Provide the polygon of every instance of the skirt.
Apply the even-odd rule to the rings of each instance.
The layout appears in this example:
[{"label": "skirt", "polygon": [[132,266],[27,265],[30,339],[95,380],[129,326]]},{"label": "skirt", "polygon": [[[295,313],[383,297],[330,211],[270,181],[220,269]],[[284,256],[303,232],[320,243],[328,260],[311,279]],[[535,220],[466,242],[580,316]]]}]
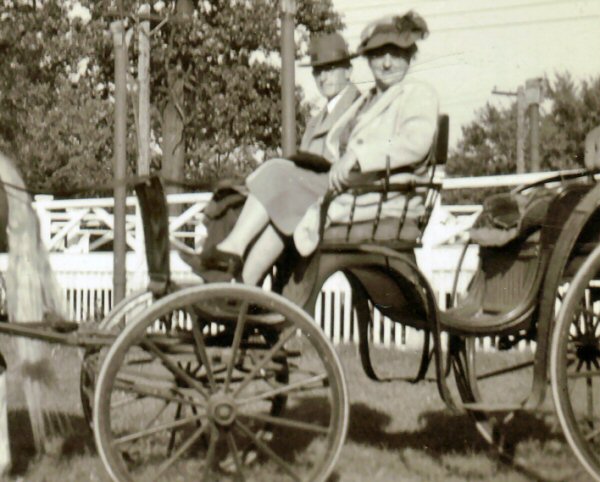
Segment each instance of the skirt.
[{"label": "skirt", "polygon": [[297,167],[293,162],[283,159],[272,159],[262,165],[247,177],[246,182],[249,191],[265,208],[273,225],[284,235],[291,236],[299,223],[311,205],[318,201],[328,190],[328,172],[316,172]]}]

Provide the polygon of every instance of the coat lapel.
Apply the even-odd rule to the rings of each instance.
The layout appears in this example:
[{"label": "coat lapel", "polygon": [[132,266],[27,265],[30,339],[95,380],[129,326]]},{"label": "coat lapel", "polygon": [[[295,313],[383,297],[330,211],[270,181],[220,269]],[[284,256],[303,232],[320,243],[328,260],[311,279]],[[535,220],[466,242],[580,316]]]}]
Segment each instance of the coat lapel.
[{"label": "coat lapel", "polygon": [[363,126],[368,125],[386,109],[400,94],[404,89],[405,84],[402,82],[387,89],[387,91],[361,116],[352,132],[358,132]]},{"label": "coat lapel", "polygon": [[[327,133],[335,123],[349,108],[360,94],[357,88],[351,83],[346,89],[332,111],[324,120],[322,116],[319,117],[319,122],[316,124],[311,136],[318,136]],[[325,107],[324,111],[326,111]]]}]

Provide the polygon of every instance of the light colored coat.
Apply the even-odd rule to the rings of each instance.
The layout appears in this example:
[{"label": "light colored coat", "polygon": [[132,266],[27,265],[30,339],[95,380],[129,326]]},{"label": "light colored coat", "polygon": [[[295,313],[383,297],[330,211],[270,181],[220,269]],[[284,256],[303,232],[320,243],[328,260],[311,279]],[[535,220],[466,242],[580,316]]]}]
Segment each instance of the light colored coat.
[{"label": "light colored coat", "polygon": [[[416,175],[424,174],[422,164],[431,149],[437,126],[438,112],[438,95],[428,84],[414,80],[405,80],[385,91],[357,120],[348,140],[347,149],[352,151],[357,157],[362,173],[385,170],[388,163],[391,170],[406,167]],[[319,205],[314,205],[307,213],[295,230],[294,239],[300,253],[306,255],[313,251],[318,242],[318,219]],[[340,138],[345,126],[355,118],[363,104],[369,100],[371,94],[367,93],[359,98],[332,127],[326,139],[326,150],[334,154],[337,161],[341,156],[340,147]],[[352,195],[340,195],[333,201],[327,214],[331,223],[348,223],[353,199]],[[353,220],[357,221],[373,219],[376,214],[378,202],[380,198],[378,194],[364,194],[357,199]],[[398,217],[404,211],[405,201],[404,195],[389,195],[387,201],[382,205],[381,217]],[[408,216],[419,216],[423,211],[423,203],[419,197],[411,198],[408,208]],[[414,174],[396,174],[391,177],[390,182],[399,182]]]},{"label": "light colored coat", "polygon": [[[416,174],[423,174],[419,168],[431,148],[437,127],[438,111],[438,96],[431,86],[423,82],[414,80],[406,80],[389,88],[359,118],[350,135],[347,146],[357,157],[361,172],[384,171],[388,163],[391,170],[404,167]],[[335,124],[331,129],[326,141],[326,149],[337,154],[336,158],[340,158],[340,137],[346,124],[352,120],[369,97],[368,93],[355,102]],[[379,196],[367,194],[357,200],[357,209],[354,214],[356,220],[371,219],[374,215]],[[340,196],[332,205],[329,215],[333,222],[342,222],[347,221],[352,196]],[[399,195],[391,195],[382,208],[382,216],[398,216],[404,208],[404,197]],[[416,197],[409,207],[409,214],[418,215],[422,209]],[[396,174],[391,177],[390,182],[398,182],[406,178],[408,174]]]},{"label": "light colored coat", "polygon": [[360,95],[360,91],[351,83],[340,93],[341,96],[330,114],[326,116],[327,110],[326,106],[314,116],[309,119],[303,136],[301,142],[299,150],[319,155],[331,160],[337,159],[334,153],[326,151],[326,138],[331,128],[340,118],[354,103]]}]

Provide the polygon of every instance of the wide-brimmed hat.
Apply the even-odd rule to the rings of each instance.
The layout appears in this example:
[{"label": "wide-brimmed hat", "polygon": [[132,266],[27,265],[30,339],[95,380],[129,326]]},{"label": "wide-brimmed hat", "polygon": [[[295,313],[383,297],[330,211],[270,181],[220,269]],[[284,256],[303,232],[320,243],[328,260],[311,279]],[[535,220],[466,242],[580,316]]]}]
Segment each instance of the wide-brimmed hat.
[{"label": "wide-brimmed hat", "polygon": [[412,10],[401,16],[387,16],[374,21],[366,26],[361,34],[361,41],[358,48],[358,54],[362,55],[371,50],[376,49],[388,44],[392,44],[404,49],[411,49],[415,45],[417,41],[426,38],[429,33],[427,25],[424,19]]},{"label": "wide-brimmed hat", "polygon": [[337,32],[333,33],[312,35],[309,46],[310,62],[300,65],[306,67],[316,67],[345,62],[349,61],[356,56],[349,53],[347,44],[341,34]]}]

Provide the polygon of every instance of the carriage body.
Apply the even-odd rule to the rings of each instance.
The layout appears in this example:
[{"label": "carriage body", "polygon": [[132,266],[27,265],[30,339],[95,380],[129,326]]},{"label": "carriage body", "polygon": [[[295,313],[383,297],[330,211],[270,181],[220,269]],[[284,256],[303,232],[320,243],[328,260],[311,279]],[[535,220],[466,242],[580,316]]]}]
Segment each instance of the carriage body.
[{"label": "carriage body", "polygon": [[[374,191],[383,202],[391,192],[422,196],[428,201],[422,217],[415,220],[405,216],[327,227],[322,223],[320,246],[312,257],[278,267],[272,286],[284,296],[249,287],[228,283],[180,285],[170,280],[168,210],[160,181],[154,177],[136,186],[142,212],[150,283],[147,290],[127,297],[94,330],[78,329],[73,323],[22,327],[0,324],[1,332],[86,348],[81,389],[84,412],[92,425],[102,460],[114,481],[156,479],[190,469],[187,453],[192,450],[196,464],[191,469],[208,481],[218,473],[221,478],[264,478],[261,465],[282,480],[325,480],[337,461],[347,430],[349,407],[343,368],[330,342],[310,317],[323,283],[334,272],[343,271],[351,285],[359,332],[359,352],[367,376],[382,379],[369,354],[373,306],[395,322],[423,331],[422,359],[418,372],[405,380],[422,381],[433,361],[439,393],[450,409],[469,412],[483,436],[502,452],[502,423],[516,412],[537,410],[542,404],[550,376],[560,421],[577,456],[592,475],[600,479],[600,469],[595,452],[596,423],[593,411],[582,414],[587,424],[583,432],[568,386],[574,379],[593,380],[599,351],[594,320],[584,335],[572,340],[573,324],[580,325],[582,300],[594,308],[599,290],[590,288],[600,267],[599,235],[600,187],[587,172],[556,190],[542,226],[508,248],[486,253],[464,299],[446,311],[439,309],[434,291],[416,263],[415,253],[441,187],[432,176],[399,184],[363,182],[359,179],[349,188],[356,195]],[[530,360],[482,376],[478,369],[477,338],[494,336],[506,350],[525,339],[538,345]],[[486,401],[483,381],[523,367],[531,370],[529,395],[512,403]],[[442,132],[430,156],[431,167],[444,160],[448,137]],[[570,281],[573,285],[557,317],[557,292]],[[301,447],[285,445],[285,439],[302,439]],[[449,387],[449,371],[454,373],[454,387]],[[584,359],[573,366],[572,356]],[[568,370],[577,367],[575,377]]]},{"label": "carriage body", "polygon": [[[393,321],[424,331],[421,361],[418,373],[403,378],[415,382],[424,378],[433,359],[439,393],[450,409],[468,411],[482,434],[504,457],[508,453],[503,445],[502,424],[517,412],[538,410],[543,403],[550,377],[555,384],[565,382],[556,374],[568,368],[556,361],[551,345],[560,345],[555,320],[565,289],[598,242],[600,231],[598,227],[600,188],[594,181],[593,173],[583,172],[568,178],[552,179],[538,184],[558,183],[543,222],[506,247],[482,251],[481,263],[465,297],[448,310],[439,310],[434,291],[416,263],[414,249],[418,247],[441,186],[433,177],[434,170],[429,169],[430,177],[395,185],[385,181],[388,171],[378,183],[358,178],[349,189],[352,196],[375,192],[383,203],[391,193],[422,196],[427,200],[424,214],[417,220],[404,214],[398,218],[386,219],[376,216],[373,220],[326,227],[323,221],[320,230],[321,242],[315,254],[307,259],[292,256],[277,267],[272,287],[310,314],[314,313],[316,301],[323,284],[332,273],[340,271],[346,275],[352,290],[352,303],[357,315],[361,361],[367,375],[376,380],[382,378],[369,356],[373,307]],[[523,341],[536,343],[529,360],[518,359],[507,367],[482,373],[478,366],[477,340],[492,336],[502,350],[510,350]],[[530,370],[530,389],[526,396],[510,402],[486,401],[485,382],[522,369]],[[576,436],[566,436],[583,464],[594,477],[600,478],[600,467],[596,461],[592,442],[574,442]],[[431,168],[445,161],[447,138],[442,118],[440,134],[428,160]],[[580,414],[565,415],[570,400],[558,400],[557,409],[566,432],[576,430],[569,426]],[[598,351],[596,337],[588,337],[589,351]],[[595,375],[589,371],[575,376],[588,380]],[[454,372],[455,387],[449,387],[448,374]],[[585,432],[595,432],[595,422]],[[562,318],[576,316],[570,313]]]}]

